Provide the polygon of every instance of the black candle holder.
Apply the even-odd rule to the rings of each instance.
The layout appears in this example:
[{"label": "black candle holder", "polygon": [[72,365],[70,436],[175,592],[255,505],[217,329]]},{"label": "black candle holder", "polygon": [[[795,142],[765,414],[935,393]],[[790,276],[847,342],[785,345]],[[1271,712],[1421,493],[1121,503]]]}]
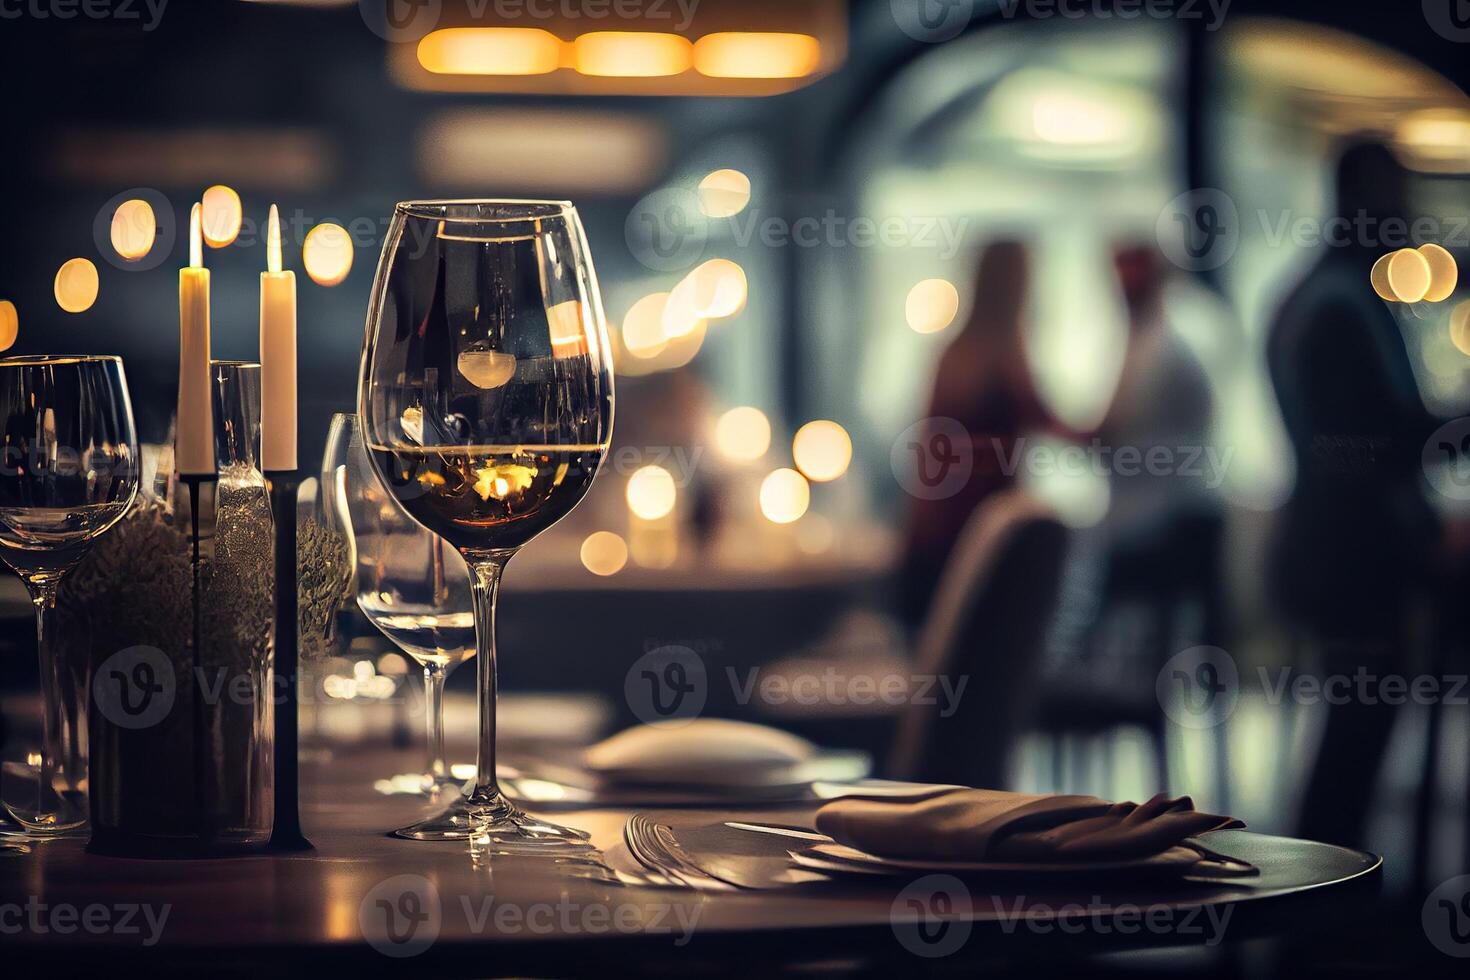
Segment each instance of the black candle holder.
[{"label": "black candle holder", "polygon": [[274,850],[286,852],[310,850],[314,847],[301,831],[299,805],[299,606],[297,556],[297,501],[299,478],[296,471],[266,471],[274,528],[275,631],[273,652],[275,688],[279,693],[274,719],[274,823],[269,847]]}]

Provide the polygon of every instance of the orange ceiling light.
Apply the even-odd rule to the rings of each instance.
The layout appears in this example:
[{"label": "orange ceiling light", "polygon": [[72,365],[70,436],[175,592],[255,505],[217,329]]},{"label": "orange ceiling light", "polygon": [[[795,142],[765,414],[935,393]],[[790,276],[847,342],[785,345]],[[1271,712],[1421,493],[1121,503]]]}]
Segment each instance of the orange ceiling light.
[{"label": "orange ceiling light", "polygon": [[562,42],[556,36],[544,30],[527,28],[481,28],[455,27],[433,31],[420,41],[417,48],[418,61],[424,69],[434,74],[484,76],[547,74],[561,68]]},{"label": "orange ceiling light", "polygon": [[693,62],[693,46],[689,40],[676,34],[644,32],[594,32],[578,36],[574,41],[572,62],[576,71],[583,75],[605,77],[661,77],[681,74],[689,70]]},{"label": "orange ceiling light", "polygon": [[694,66],[701,75],[716,78],[755,79],[782,79],[801,78],[815,73],[821,65],[822,57],[821,43],[817,38],[806,34],[785,33],[721,32],[703,36],[694,44]]}]

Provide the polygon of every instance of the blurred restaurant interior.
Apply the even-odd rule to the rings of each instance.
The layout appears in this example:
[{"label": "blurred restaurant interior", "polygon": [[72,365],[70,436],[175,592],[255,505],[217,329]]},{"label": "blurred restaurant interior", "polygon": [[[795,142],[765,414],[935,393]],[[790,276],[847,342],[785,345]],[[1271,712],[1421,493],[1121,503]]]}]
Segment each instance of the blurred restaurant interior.
[{"label": "blurred restaurant interior", "polygon": [[[618,392],[612,444],[587,500],[510,564],[499,616],[503,740],[581,745],[651,718],[636,665],[672,647],[694,673],[703,715],[765,724],[871,758],[875,776],[1139,800],[1163,790],[1266,832],[1381,853],[1385,901],[1414,920],[1427,893],[1470,866],[1470,724],[1465,593],[1470,581],[1470,427],[1469,293],[1411,296],[1375,264],[1396,249],[1442,244],[1454,263],[1470,257],[1470,28],[1411,4],[1280,3],[1150,4],[899,0],[690,0],[626,5],[419,3],[384,21],[353,0],[208,0],[134,5],[136,19],[0,1],[3,224],[0,282],[18,353],[117,353],[126,363],[141,444],[171,443],[177,386],[175,267],[187,265],[190,206],[200,198],[213,290],[213,357],[255,361],[266,211],[278,205],[286,264],[299,270],[300,470],[320,479],[333,413],[356,411],[365,318],[395,201],[488,198],[572,200],[582,216],[606,312]],[[346,603],[334,647],[304,658],[302,817],[311,834],[314,775],[372,744],[419,752],[424,704],[417,669]],[[25,587],[6,577],[0,678],[8,764],[35,722],[35,644]],[[469,665],[449,677],[444,726],[455,777],[474,772],[475,670]],[[158,240],[141,260],[120,256],[114,213],[135,198],[152,205]],[[938,717],[879,693],[887,676],[933,677]],[[96,284],[57,274],[75,256],[94,263]],[[1195,681],[1225,693],[1201,714],[1189,703]],[[1405,679],[1409,696],[1382,695],[1391,677]]]}]

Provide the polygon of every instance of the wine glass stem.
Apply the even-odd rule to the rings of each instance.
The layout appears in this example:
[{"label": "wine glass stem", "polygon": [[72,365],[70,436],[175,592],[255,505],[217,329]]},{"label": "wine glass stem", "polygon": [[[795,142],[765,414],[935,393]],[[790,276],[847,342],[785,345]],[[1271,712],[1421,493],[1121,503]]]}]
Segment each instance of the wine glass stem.
[{"label": "wine glass stem", "polygon": [[504,569],[513,552],[465,552],[465,558],[472,571],[472,590],[476,622],[477,668],[479,683],[479,738],[476,782],[470,798],[477,802],[489,802],[499,796],[496,774],[496,717],[497,695],[495,632],[495,614],[499,587]]},{"label": "wine glass stem", "polygon": [[428,772],[435,786],[445,781],[447,774],[444,747],[443,722],[443,694],[446,676],[446,671],[440,666],[426,666],[424,670],[425,689],[426,741],[428,756]]},{"label": "wine glass stem", "polygon": [[[35,609],[42,717],[42,740],[38,790],[44,800],[55,786],[56,765],[67,757],[68,734],[65,730],[65,706],[63,702],[63,690],[66,667],[55,641],[55,617],[60,575],[28,575],[26,582]],[[62,773],[67,780],[75,781],[80,774],[69,772]],[[72,731],[69,738],[73,740],[78,736]]]}]

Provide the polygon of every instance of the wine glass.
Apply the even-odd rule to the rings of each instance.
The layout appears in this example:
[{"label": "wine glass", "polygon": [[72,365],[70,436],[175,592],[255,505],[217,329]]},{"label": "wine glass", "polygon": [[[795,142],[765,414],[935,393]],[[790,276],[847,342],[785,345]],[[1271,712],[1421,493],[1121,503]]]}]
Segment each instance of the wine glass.
[{"label": "wine glass", "polygon": [[138,450],[130,400],[121,358],[110,356],[21,356],[0,359],[0,433],[4,454],[0,464],[0,557],[24,579],[35,607],[42,696],[42,736],[39,758],[30,760],[37,777],[7,784],[3,803],[10,816],[32,835],[54,835],[77,829],[86,822],[84,729],[79,718],[63,710],[63,697],[85,698],[85,669],[80,669],[56,643],[56,600],[61,579],[84,557],[93,542],[121,519],[139,489]]},{"label": "wine glass", "polygon": [[381,257],[370,308],[358,396],[364,439],[381,482],[415,520],[457,547],[471,568],[476,624],[480,727],[476,780],[471,793],[423,828],[424,839],[476,839],[506,851],[578,842],[588,835],[526,815],[502,796],[495,778],[495,605],[504,568],[519,548],[571,511],[586,494],[606,453],[613,420],[613,377],[603,309],[580,218],[566,201],[416,201],[397,205]]},{"label": "wine glass", "polygon": [[[371,623],[424,669],[428,763],[420,782],[420,793],[431,796],[460,792],[460,783],[452,779],[445,761],[442,705],[444,685],[449,672],[475,654],[474,612],[468,567],[457,551],[408,516],[380,482],[367,454],[356,414],[337,414],[332,418],[321,477],[322,495],[329,524],[350,542],[358,607]],[[405,827],[400,836],[412,837],[417,833]]]}]

